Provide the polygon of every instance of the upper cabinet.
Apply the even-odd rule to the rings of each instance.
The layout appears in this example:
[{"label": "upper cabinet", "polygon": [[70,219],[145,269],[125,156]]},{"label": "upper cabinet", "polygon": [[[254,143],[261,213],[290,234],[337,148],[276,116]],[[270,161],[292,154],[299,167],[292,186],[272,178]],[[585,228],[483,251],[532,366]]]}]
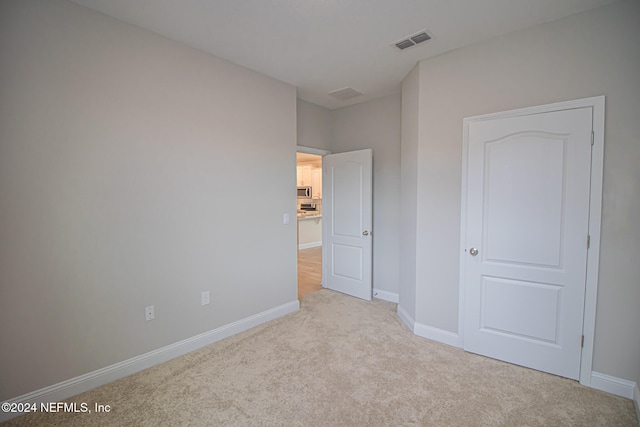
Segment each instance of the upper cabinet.
[{"label": "upper cabinet", "polygon": [[312,187],[312,199],[322,199],[322,158],[320,155],[308,154],[298,152],[296,155],[297,169],[297,186]]},{"label": "upper cabinet", "polygon": [[322,168],[315,168],[311,170],[311,175],[312,197],[315,199],[322,199]]},{"label": "upper cabinet", "polygon": [[312,177],[311,175],[312,169],[310,165],[303,166],[297,166],[297,186],[312,186]]}]

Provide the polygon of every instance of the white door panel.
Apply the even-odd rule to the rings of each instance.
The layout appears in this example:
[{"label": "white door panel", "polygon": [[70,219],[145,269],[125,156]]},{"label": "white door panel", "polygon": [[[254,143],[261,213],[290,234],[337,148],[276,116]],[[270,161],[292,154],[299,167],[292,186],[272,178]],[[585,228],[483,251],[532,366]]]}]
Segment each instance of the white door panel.
[{"label": "white door panel", "polygon": [[[493,331],[516,337],[521,337],[548,343],[557,344],[558,309],[561,287],[553,285],[487,276],[483,276],[482,281],[481,312],[482,314],[480,328],[485,331]],[[546,313],[540,317],[539,313]]]},{"label": "white door panel", "polygon": [[486,247],[482,249],[486,259],[503,262],[528,263],[559,266],[563,187],[563,179],[565,142],[562,137],[550,134],[534,134],[527,132],[509,136],[505,138],[485,144],[485,188],[489,190],[484,201]]},{"label": "white door panel", "polygon": [[334,275],[344,278],[358,281],[362,281],[363,275],[362,266],[363,248],[333,243],[332,247],[331,262],[333,266],[332,270]]},{"label": "white door panel", "polygon": [[336,236],[353,237],[359,238],[363,228],[363,223],[361,200],[361,192],[363,191],[364,167],[360,162],[344,160],[340,163],[329,166],[329,177],[332,182],[329,197],[332,208],[332,217],[340,219],[337,221],[333,221],[333,232]]},{"label": "white door panel", "polygon": [[[587,257],[587,240],[589,220],[592,108],[585,107],[537,114],[470,122],[468,126],[466,225],[465,247],[463,263],[465,282],[464,348],[470,351],[574,379],[579,378]],[[470,253],[470,248],[477,249],[477,256]]]},{"label": "white door panel", "polygon": [[372,293],[371,275],[372,271],[372,238],[371,234],[372,214],[372,151],[368,149],[325,156],[323,160],[323,220],[325,225],[323,243],[323,276],[325,280],[325,287],[371,301]]}]

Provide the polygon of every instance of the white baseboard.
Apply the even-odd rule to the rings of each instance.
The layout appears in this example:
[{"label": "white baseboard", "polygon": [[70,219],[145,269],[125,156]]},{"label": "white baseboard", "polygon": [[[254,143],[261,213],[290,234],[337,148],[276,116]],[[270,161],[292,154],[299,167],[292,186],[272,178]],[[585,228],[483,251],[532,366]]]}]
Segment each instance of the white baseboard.
[{"label": "white baseboard", "polygon": [[373,291],[373,297],[376,298],[395,303],[399,303],[399,294],[374,288]]},{"label": "white baseboard", "polygon": [[311,248],[315,247],[322,246],[322,241],[316,241],[318,242],[313,242],[301,244],[297,245],[299,250]]},{"label": "white baseboard", "polygon": [[[590,387],[616,395],[630,399],[634,399],[634,390],[637,390],[638,385],[635,382],[622,379],[597,372],[591,372],[591,382]],[[637,404],[637,397],[636,402]]]},{"label": "white baseboard", "polygon": [[462,343],[458,334],[422,324],[416,322],[402,306],[398,304],[397,311],[398,315],[403,322],[415,335],[435,341],[450,345],[456,347],[462,347]]},{"label": "white baseboard", "polygon": [[[8,400],[11,403],[36,403],[57,402],[148,368],[193,351],[272,320],[299,310],[299,300],[293,301],[212,330],[112,365]],[[0,423],[21,415],[21,413],[10,413],[0,412]]]},{"label": "white baseboard", "polygon": [[405,325],[412,331],[410,332],[414,332],[414,324],[415,322],[412,316],[410,316],[408,312],[399,304],[397,307],[397,313],[400,318]]},{"label": "white baseboard", "polygon": [[419,336],[456,347],[462,347],[462,343],[460,342],[459,335],[456,333],[451,332],[419,323],[415,323],[414,328],[414,333]]}]

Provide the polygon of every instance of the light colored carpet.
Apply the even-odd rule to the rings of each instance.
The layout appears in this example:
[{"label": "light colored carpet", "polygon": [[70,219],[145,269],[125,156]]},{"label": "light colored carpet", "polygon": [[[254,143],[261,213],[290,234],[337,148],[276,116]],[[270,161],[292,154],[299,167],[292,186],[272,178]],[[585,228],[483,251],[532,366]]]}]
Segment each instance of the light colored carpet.
[{"label": "light colored carpet", "polygon": [[302,298],[300,311],[147,370],[79,395],[68,401],[109,404],[113,411],[101,414],[32,414],[11,420],[7,425],[93,425],[146,426],[169,425],[264,426],[638,426],[633,402],[582,386],[576,382],[475,355],[413,335],[398,319],[395,304],[378,300],[365,302],[326,289]]}]

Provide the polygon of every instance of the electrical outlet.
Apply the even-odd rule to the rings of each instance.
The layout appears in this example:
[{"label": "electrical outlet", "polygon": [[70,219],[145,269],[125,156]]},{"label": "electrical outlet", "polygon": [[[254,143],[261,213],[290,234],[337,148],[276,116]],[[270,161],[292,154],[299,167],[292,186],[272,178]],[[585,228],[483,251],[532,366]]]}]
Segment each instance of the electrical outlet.
[{"label": "electrical outlet", "polygon": [[206,292],[202,292],[201,297],[201,305],[208,305],[210,302],[210,292],[208,291],[204,291]]},{"label": "electrical outlet", "polygon": [[145,315],[146,321],[149,321],[154,319],[155,317],[154,311],[154,307],[153,305],[145,308]]}]

